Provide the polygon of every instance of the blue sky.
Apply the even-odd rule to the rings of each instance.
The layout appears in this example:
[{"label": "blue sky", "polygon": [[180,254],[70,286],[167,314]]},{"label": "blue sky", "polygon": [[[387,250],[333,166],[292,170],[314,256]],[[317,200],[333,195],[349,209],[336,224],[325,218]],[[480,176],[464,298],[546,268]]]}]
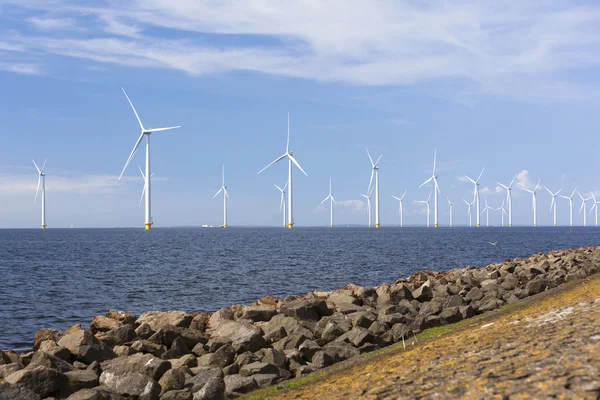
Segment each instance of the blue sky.
[{"label": "blue sky", "polygon": [[[220,224],[222,201],[211,198],[220,186],[220,168],[224,163],[229,194],[229,224],[279,225],[279,194],[273,185],[286,182],[287,167],[283,162],[257,176],[256,172],[285,151],[287,111],[291,114],[292,151],[309,176],[294,171],[296,225],[327,225],[329,209],[318,205],[327,194],[330,175],[337,204],[335,219],[339,225],[367,223],[366,207],[360,196],[369,184],[370,167],[364,146],[377,156],[381,153],[381,219],[384,226],[398,223],[397,201],[390,197],[406,191],[405,224],[425,224],[424,208],[413,201],[426,199],[430,189],[417,187],[430,176],[434,147],[438,151],[439,181],[442,192],[441,223],[447,223],[446,194],[455,204],[455,225],[468,223],[464,199],[472,198],[472,185],[459,179],[465,174],[475,176],[485,166],[481,194],[496,208],[504,198],[495,181],[506,183],[519,172],[518,186],[531,187],[539,178],[554,191],[572,192],[576,184],[582,192],[600,194],[598,149],[600,68],[600,4],[589,1],[470,2],[376,2],[366,8],[358,1],[290,1],[161,1],[103,2],[0,0],[0,122],[0,227],[39,227],[40,207],[33,203],[37,178],[31,159],[47,159],[47,220],[49,227],[88,227],[143,226],[143,210],[137,207],[142,184],[136,165],[143,165],[143,151],[137,154],[123,181],[116,180],[139,133],[139,126],[119,87],[124,86],[147,127],[182,125],[181,129],[153,134],[153,215],[156,226]],[[531,198],[526,192],[514,190],[514,224],[531,223]],[[549,194],[539,192],[539,225],[552,224]],[[568,222],[568,201],[559,198],[559,224]]]}]

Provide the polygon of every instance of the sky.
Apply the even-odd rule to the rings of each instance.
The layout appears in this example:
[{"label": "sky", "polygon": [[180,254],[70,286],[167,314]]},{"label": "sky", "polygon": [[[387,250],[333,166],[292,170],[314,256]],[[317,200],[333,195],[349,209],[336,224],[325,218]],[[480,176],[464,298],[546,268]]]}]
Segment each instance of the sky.
[{"label": "sky", "polygon": [[[327,196],[331,176],[336,203],[334,219],[337,225],[367,224],[367,207],[360,194],[367,191],[371,170],[365,147],[380,161],[382,226],[398,224],[398,197],[406,190],[403,221],[408,225],[426,224],[424,204],[432,186],[418,187],[431,176],[435,149],[440,190],[440,224],[448,224],[448,197],[454,204],[454,225],[468,224],[466,200],[472,200],[474,186],[463,175],[474,177],[485,167],[481,182],[481,199],[498,209],[506,195],[496,182],[507,184],[517,174],[513,199],[514,225],[532,224],[531,195],[519,188],[531,188],[538,182],[567,196],[577,187],[586,197],[600,193],[598,145],[600,98],[600,4],[594,1],[380,1],[368,3],[350,0],[230,1],[137,0],[129,1],[0,0],[0,228],[39,228],[41,203],[34,204],[38,176],[31,160],[41,163],[47,158],[47,227],[143,227],[144,211],[138,204],[143,184],[137,166],[144,163],[144,151],[138,151],[121,181],[117,179],[141,130],[121,88],[125,88],[146,127],[183,126],[179,129],[152,134],[153,216],[156,227],[222,223],[222,198],[212,198],[220,187],[223,164],[229,196],[229,225],[280,225],[279,193],[274,184],[285,185],[288,163],[282,162],[257,175],[258,171],[285,152],[288,111],[290,115],[291,149],[308,176],[294,169],[294,218],[297,226],[328,225],[330,208],[319,203]],[[552,225],[551,197],[543,187],[538,193],[538,225]],[[568,224],[568,199],[558,198],[558,223]],[[581,224],[580,199],[574,194],[575,224]],[[490,224],[500,225],[500,211],[490,216]]]}]

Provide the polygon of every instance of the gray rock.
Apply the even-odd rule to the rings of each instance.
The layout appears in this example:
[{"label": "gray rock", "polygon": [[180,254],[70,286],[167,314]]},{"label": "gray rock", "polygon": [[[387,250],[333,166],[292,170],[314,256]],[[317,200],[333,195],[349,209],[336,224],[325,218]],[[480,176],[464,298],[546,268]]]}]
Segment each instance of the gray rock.
[{"label": "gray rock", "polygon": [[119,394],[130,396],[137,399],[144,400],[158,400],[161,391],[161,387],[155,380],[144,374],[137,372],[128,372],[120,374],[104,371],[100,377],[100,385]]},{"label": "gray rock", "polygon": [[197,314],[196,313],[190,324],[189,328],[203,332],[205,332],[208,327],[208,323],[213,313],[209,312],[201,312]]},{"label": "gray rock", "polygon": [[301,334],[303,335],[307,338],[312,340],[313,338],[314,340],[314,335],[313,331],[304,326],[298,325],[290,332],[288,332],[288,336]]},{"label": "gray rock", "polygon": [[162,394],[160,398],[160,400],[192,400],[193,398],[193,394],[187,389],[183,389],[181,390],[173,390]]},{"label": "gray rock", "polygon": [[360,306],[350,303],[341,303],[334,306],[336,311],[344,315],[364,311],[364,308]]},{"label": "gray rock", "polygon": [[113,350],[118,357],[121,356],[128,356],[136,353],[137,351],[128,346],[122,345],[118,345],[113,347]]},{"label": "gray rock", "polygon": [[443,309],[442,302],[441,302],[436,299],[436,300],[431,301],[424,304],[420,311],[420,314],[425,315],[435,315],[439,314],[442,310]]},{"label": "gray rock", "polygon": [[381,341],[367,329],[359,327],[356,327],[347,333],[347,338],[349,343],[356,347],[360,347],[366,343],[381,343]]},{"label": "gray rock", "polygon": [[102,372],[110,372],[117,375],[129,372],[138,372],[146,375],[155,380],[159,380],[165,372],[171,368],[171,363],[148,354],[137,353],[133,355],[124,357],[120,357],[101,363]]},{"label": "gray rock", "polygon": [[17,385],[7,384],[0,384],[0,400],[40,400],[40,396],[31,390]]},{"label": "gray rock", "polygon": [[42,351],[47,354],[57,357],[67,362],[71,362],[71,355],[70,351],[66,348],[62,346],[58,346],[54,340],[46,340],[41,343],[38,350]]},{"label": "gray rock", "polygon": [[304,299],[297,299],[285,303],[281,305],[280,311],[285,315],[297,319],[304,319],[318,321],[319,319],[319,315],[316,310],[314,306],[314,302],[312,300]]},{"label": "gray rock", "polygon": [[107,332],[113,329],[115,329],[120,327],[124,324],[118,320],[112,319],[102,315],[97,315],[99,316],[95,316],[90,325],[90,331],[94,334],[98,332]]},{"label": "gray rock", "polygon": [[49,354],[47,354],[41,350],[36,351],[26,369],[30,369],[34,368],[38,366],[43,366],[49,368],[54,369],[61,373],[66,373],[64,372],[75,370],[76,368],[67,362],[59,358]]},{"label": "gray rock", "polygon": [[410,316],[405,314],[390,314],[379,318],[379,321],[389,326],[393,326],[395,324],[399,323],[410,324],[413,320],[414,319]]},{"label": "gray rock", "polygon": [[362,312],[357,312],[347,315],[354,327],[358,326],[360,327],[369,328],[374,321],[377,320],[377,315],[372,312],[368,311],[360,311]]},{"label": "gray rock", "polygon": [[463,319],[462,315],[458,306],[453,306],[455,307],[448,307],[443,310],[442,311],[439,315],[440,319],[440,322],[444,325],[450,324],[458,322]]},{"label": "gray rock", "polygon": [[429,280],[426,281],[426,282],[422,284],[419,288],[415,289],[412,293],[413,298],[420,302],[424,302],[429,301],[433,298],[433,294],[432,290],[430,286]]},{"label": "gray rock", "polygon": [[400,323],[399,323],[392,326],[391,331],[393,338],[394,342],[398,342],[402,341],[403,337],[405,340],[410,337],[410,332],[411,332],[408,326],[404,324]]},{"label": "gray rock", "polygon": [[96,361],[95,361],[89,365],[84,369],[91,371],[93,371],[95,374],[99,376],[102,372],[102,370],[100,365],[101,364]]},{"label": "gray rock", "polygon": [[252,375],[252,377],[256,382],[259,387],[262,388],[271,386],[281,381],[282,380],[279,374],[254,374],[256,375]]},{"label": "gray rock", "polygon": [[465,298],[470,301],[476,301],[481,299],[484,297],[484,293],[479,288],[475,287],[474,287],[466,294]]},{"label": "gray rock", "polygon": [[135,339],[136,335],[135,331],[132,325],[127,324],[111,330],[102,334],[97,335],[97,338],[104,343],[110,346],[122,345]]},{"label": "gray rock", "polygon": [[[262,362],[272,364],[276,366],[280,369],[286,369],[286,359],[285,354],[282,350],[271,349],[264,349],[263,352],[264,354],[262,358]],[[304,345],[308,340],[302,343]]]},{"label": "gray rock", "polygon": [[208,341],[206,345],[208,352],[212,353],[216,352],[219,348],[226,344],[231,344],[231,340],[230,340],[226,338],[213,337]]},{"label": "gray rock", "polygon": [[239,365],[240,366],[254,362],[261,361],[260,357],[253,353],[249,352],[245,352],[240,354],[236,357],[235,363]]},{"label": "gray rock", "polygon": [[321,338],[326,339],[324,340],[331,341],[337,339],[337,338],[345,333],[349,330],[344,329],[344,326],[331,321],[332,322],[328,322],[324,329],[322,335],[321,333]]},{"label": "gray rock", "polygon": [[223,379],[224,375],[222,370],[219,368],[214,368],[201,372],[196,375],[192,377],[186,377],[185,386],[186,388],[190,389],[192,393],[195,393],[202,389],[211,379],[215,378],[219,379]]},{"label": "gray rock", "polygon": [[65,391],[68,386],[68,380],[65,375],[53,369],[48,368],[44,366],[37,366],[33,368],[17,371],[5,377],[4,380],[7,383],[17,385],[37,393],[40,397],[44,398],[61,391]]},{"label": "gray rock", "polygon": [[147,340],[138,340],[131,345],[131,349],[137,352],[146,354],[150,354],[156,357],[162,357],[160,356],[168,350],[166,346],[154,343]]},{"label": "gray rock", "polygon": [[246,351],[255,352],[268,345],[264,338],[262,336],[262,331],[259,327],[249,324],[231,321],[224,321],[211,333],[212,337],[218,337],[231,341],[234,349],[239,353]]},{"label": "gray rock", "polygon": [[262,305],[260,306],[253,306],[245,308],[242,314],[241,319],[245,319],[249,320],[253,322],[268,321],[272,319],[277,313],[275,307],[266,305]]},{"label": "gray rock", "polygon": [[284,338],[277,342],[273,344],[273,348],[280,350],[287,350],[297,348],[306,340],[309,340],[306,336],[300,333],[296,333],[298,334],[293,334]]},{"label": "gray rock", "polygon": [[330,345],[326,347],[322,350],[315,353],[312,360],[312,365],[317,368],[322,368],[353,357],[359,355],[360,351],[348,345],[344,346],[340,344]]},{"label": "gray rock", "polygon": [[255,362],[241,366],[239,373],[242,376],[248,376],[256,374],[279,374],[279,368],[272,364],[261,362]]},{"label": "gray rock", "polygon": [[444,304],[444,307],[458,307],[466,305],[465,301],[460,295],[456,294],[451,296],[450,297]]},{"label": "gray rock", "polygon": [[191,353],[184,340],[182,337],[177,337],[172,343],[170,349],[165,352],[161,355],[161,358],[168,359],[179,358],[187,354]]},{"label": "gray rock", "polygon": [[287,316],[283,314],[278,314],[273,317],[270,321],[266,323],[262,323],[259,325],[262,329],[267,339],[272,342],[275,342],[286,336],[288,332],[290,332],[298,325],[298,321],[296,319]]},{"label": "gray rock", "polygon": [[297,368],[294,373],[294,377],[298,378],[301,377],[308,375],[316,371],[315,367],[311,365],[303,365],[298,368]]},{"label": "gray rock", "polygon": [[105,388],[96,387],[94,388],[86,389],[82,389],[74,393],[68,397],[68,400],[129,400],[124,396],[111,391],[106,390]]},{"label": "gray rock", "polygon": [[0,364],[0,380],[6,376],[7,376],[14,372],[18,371],[22,369],[21,365],[17,363],[12,363],[8,364]]},{"label": "gray rock", "polygon": [[147,311],[140,316],[135,323],[139,325],[145,323],[149,324],[152,330],[156,331],[165,326],[171,326],[187,328],[189,327],[193,317],[192,315],[182,311]]},{"label": "gray rock", "polygon": [[94,370],[74,370],[73,371],[65,372],[65,376],[67,377],[69,385],[72,391],[76,392],[82,389],[86,389],[91,388],[98,386],[99,382],[99,377]]},{"label": "gray rock", "polygon": [[207,354],[207,349],[206,349],[204,344],[200,343],[198,343],[192,348],[191,352],[198,357],[200,357],[206,354]]},{"label": "gray rock", "polygon": [[368,328],[370,332],[374,333],[376,335],[382,335],[389,331],[390,329],[389,325],[380,321],[374,321],[370,326],[369,328]]},{"label": "gray rock", "polygon": [[143,323],[135,330],[136,334],[136,335],[139,339],[144,340],[149,339],[155,332],[148,323]]},{"label": "gray rock", "polygon": [[164,373],[158,382],[161,388],[162,393],[173,390],[180,390],[184,388],[186,379],[184,373],[179,369],[170,369]]},{"label": "gray rock", "polygon": [[344,290],[344,291],[335,292],[326,300],[336,305],[345,304],[353,304],[358,306],[362,305],[362,301],[350,293],[352,292]]},{"label": "gray rock", "polygon": [[530,296],[531,296],[542,292],[551,286],[547,279],[536,278],[528,282],[527,283],[525,287],[525,291],[529,297]]},{"label": "gray rock", "polygon": [[225,376],[224,381],[227,395],[241,395],[249,392],[258,388],[257,383],[250,377],[245,377],[237,374],[235,375]]},{"label": "gray rock", "polygon": [[190,368],[196,367],[198,366],[198,362],[196,357],[192,354],[188,354],[176,359],[172,359],[168,360],[171,364],[171,368],[175,369],[177,368],[181,368],[185,367]]},{"label": "gray rock", "polygon": [[224,368],[223,367],[223,371],[224,375],[231,375],[238,374],[239,372],[240,367],[238,364],[234,363],[230,365]]},{"label": "gray rock", "polygon": [[116,355],[111,348],[101,342],[88,331],[80,330],[73,333],[67,334],[59,340],[58,345],[67,348],[71,353],[73,358],[77,360],[88,364],[94,361],[102,362],[116,357]]},{"label": "gray rock", "polygon": [[156,331],[148,340],[158,344],[162,344],[170,348],[175,340],[179,338],[183,340],[188,348],[192,348],[199,343],[206,344],[209,339],[205,333],[199,330],[194,329],[169,326],[164,326]]},{"label": "gray rock", "polygon": [[303,358],[309,361],[311,361],[314,355],[317,351],[321,350],[321,347],[315,342],[311,340],[306,340],[300,345],[298,349]]},{"label": "gray rock", "polygon": [[198,391],[193,395],[193,400],[220,400],[225,398],[225,382],[223,377],[214,377],[209,379],[207,383]]},{"label": "gray rock", "polygon": [[220,347],[215,353],[209,353],[200,357],[198,360],[198,365],[203,366],[213,366],[222,368],[231,364],[234,362],[236,356],[236,352],[230,344],[226,344]]},{"label": "gray rock", "polygon": [[465,306],[459,307],[460,314],[461,312],[462,319],[465,319],[473,317],[475,315],[475,311],[472,306],[468,305],[469,306]]},{"label": "gray rock", "polygon": [[113,310],[109,310],[106,314],[106,317],[123,323],[124,324],[129,324],[134,325],[136,318],[134,314],[122,311]]},{"label": "gray rock", "polygon": [[490,311],[496,309],[501,306],[504,302],[502,300],[495,298],[491,298],[483,303],[479,308],[478,311],[482,313]]}]

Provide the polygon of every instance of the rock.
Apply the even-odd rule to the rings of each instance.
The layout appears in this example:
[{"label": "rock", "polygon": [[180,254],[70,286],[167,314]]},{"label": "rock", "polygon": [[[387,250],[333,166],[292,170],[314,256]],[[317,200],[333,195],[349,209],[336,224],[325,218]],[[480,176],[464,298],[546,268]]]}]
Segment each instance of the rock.
[{"label": "rock", "polygon": [[71,362],[71,355],[70,351],[66,348],[62,346],[58,346],[54,340],[47,340],[42,342],[39,346],[39,350],[47,354],[54,356],[67,362]]},{"label": "rock", "polygon": [[433,294],[432,290],[430,286],[430,281],[428,280],[424,283],[418,288],[412,292],[412,294],[413,298],[422,303],[423,302],[429,301],[433,298]]},{"label": "rock", "polygon": [[109,346],[113,347],[117,345],[122,345],[135,339],[136,333],[131,324],[126,324],[103,333],[98,334],[97,337],[98,339]]},{"label": "rock", "polygon": [[72,391],[75,392],[84,389],[92,388],[98,386],[99,382],[99,377],[94,370],[73,370],[63,374],[68,378],[68,383]]},{"label": "rock", "polygon": [[205,332],[208,327],[209,320],[213,313],[209,312],[199,312],[201,313],[194,314],[194,317],[191,322],[189,328],[195,330],[202,331],[200,332]]},{"label": "rock", "polygon": [[338,324],[335,322],[331,321],[327,323],[320,338],[330,341],[334,340],[348,331],[349,329],[344,328],[349,327],[342,324]]},{"label": "rock", "polygon": [[169,361],[165,361],[148,354],[137,353],[133,355],[125,357],[120,357],[101,363],[102,372],[110,372],[116,375],[123,374],[129,372],[138,372],[146,375],[155,380],[159,380],[165,372],[171,368],[171,365]]},{"label": "rock", "polygon": [[102,373],[102,369],[100,365],[96,360],[84,369],[92,371],[98,375],[98,376]]},{"label": "rock", "polygon": [[68,400],[123,400],[126,398],[121,395],[111,391],[106,390],[105,388],[96,387],[89,389],[82,389],[74,393],[68,397]]},{"label": "rock", "polygon": [[306,340],[299,346],[298,350],[304,359],[311,361],[313,357],[316,352],[321,350],[321,347],[315,342],[311,340]]},{"label": "rock", "polygon": [[296,319],[287,316],[283,314],[278,314],[273,317],[269,322],[259,324],[263,331],[267,340],[271,342],[275,342],[283,338],[297,326],[298,326],[298,322]]},{"label": "rock", "polygon": [[136,320],[136,316],[134,314],[122,311],[110,310],[106,313],[106,317],[120,322],[125,325],[126,324],[134,325]]},{"label": "rock", "polygon": [[316,369],[314,366],[310,365],[303,365],[296,369],[294,375],[297,378],[305,376],[314,372]]},{"label": "rock", "polygon": [[423,330],[438,326],[440,325],[440,321],[439,316],[435,315],[423,315],[419,314],[415,319],[409,326],[410,330],[416,333],[423,331]]},{"label": "rock", "polygon": [[442,325],[452,324],[458,322],[463,319],[463,317],[458,306],[453,307],[448,307],[442,310],[442,311],[439,315],[440,321]]},{"label": "rock", "polygon": [[219,368],[214,368],[199,373],[195,376],[191,377],[186,377],[185,386],[186,388],[190,389],[192,393],[195,393],[202,389],[211,379],[223,379],[224,375],[222,370]]},{"label": "rock", "polygon": [[249,324],[231,321],[224,321],[211,333],[212,337],[218,337],[231,341],[234,349],[239,353],[246,351],[257,351],[267,346],[267,343],[262,336],[262,331],[259,327]]},{"label": "rock", "polygon": [[53,369],[61,373],[75,370],[75,367],[63,360],[59,358],[52,355],[46,353],[40,350],[38,350],[34,355],[31,360],[26,369],[32,369],[38,366],[42,366]]},{"label": "rock", "polygon": [[379,307],[390,304],[395,304],[399,303],[402,299],[412,300],[413,298],[411,290],[407,284],[399,282],[392,285],[385,283],[380,285],[376,288],[377,300],[377,304]]},{"label": "rock", "polygon": [[208,341],[206,345],[208,352],[212,353],[216,352],[219,348],[226,344],[231,344],[231,340],[225,338],[221,338],[215,337],[217,338],[212,338]]},{"label": "rock", "polygon": [[536,278],[526,283],[525,290],[525,291],[529,297],[530,296],[540,293],[550,287],[550,285],[549,281],[545,279]]},{"label": "rock", "polygon": [[400,323],[399,323],[392,326],[391,331],[393,338],[394,342],[397,342],[402,341],[403,337],[406,340],[409,336],[411,331],[407,325]]},{"label": "rock", "polygon": [[[47,340],[51,340],[55,342],[59,341],[63,334],[59,331],[50,329],[42,329],[35,333],[33,351],[37,351],[41,343]],[[0,356],[0,363],[2,362]]]},{"label": "rock", "polygon": [[304,326],[298,325],[292,331],[287,333],[290,336],[295,335],[299,335],[299,334],[303,335],[307,338],[310,339],[314,339],[314,335],[313,331]]},{"label": "rock", "polygon": [[319,315],[315,309],[313,300],[303,299],[301,298],[282,304],[280,310],[284,315],[297,319],[302,319],[318,321],[319,319]]},{"label": "rock", "polygon": [[369,328],[373,322],[377,320],[377,315],[372,312],[366,311],[357,312],[347,315],[354,327],[360,327]]},{"label": "rock", "polygon": [[106,317],[106,316],[99,315],[95,316],[90,325],[89,330],[93,333],[102,332],[106,332],[120,327],[124,324],[117,320]]},{"label": "rock", "polygon": [[207,383],[197,392],[193,396],[193,400],[219,400],[224,399],[225,395],[225,382],[223,377],[214,377],[209,379]]},{"label": "rock", "polygon": [[256,374],[279,374],[279,368],[272,364],[261,362],[255,362],[241,366],[239,373],[242,376],[248,376]]},{"label": "rock", "polygon": [[182,337],[177,337],[172,343],[170,349],[165,352],[161,355],[161,358],[166,359],[179,358],[187,354],[191,353]]},{"label": "rock", "polygon": [[309,340],[306,336],[301,333],[297,333],[287,336],[279,341],[273,344],[273,348],[281,351],[286,350],[297,348],[306,340]]},{"label": "rock", "polygon": [[[272,364],[276,366],[280,369],[286,369],[286,359],[285,354],[283,351],[275,349],[264,349],[264,354],[262,358],[262,362]],[[303,344],[307,342],[306,340]]]},{"label": "rock", "polygon": [[182,389],[184,390],[175,390],[164,393],[161,395],[160,400],[193,400],[193,396],[191,392],[187,389]]},{"label": "rock", "polygon": [[343,291],[341,292],[334,292],[330,297],[329,295],[328,301],[336,305],[343,304],[353,304],[358,306],[362,305],[362,301],[355,297],[347,291]]},{"label": "rock", "polygon": [[238,374],[240,366],[238,364],[234,363],[230,365],[223,368],[223,372],[225,376],[230,375]]},{"label": "rock", "polygon": [[366,343],[382,343],[377,336],[373,335],[368,329],[360,327],[356,327],[347,333],[347,341],[356,347],[360,347]]},{"label": "rock", "polygon": [[484,304],[479,307],[478,311],[482,313],[490,311],[495,309],[499,307],[503,304],[503,301],[499,299],[493,298],[492,298],[482,303]]},{"label": "rock", "polygon": [[342,303],[335,305],[335,307],[336,311],[344,315],[364,311],[364,309],[360,306],[350,303]]},{"label": "rock", "polygon": [[344,346],[337,344],[328,346],[322,350],[315,353],[312,360],[312,365],[318,368],[322,368],[350,358],[360,354],[359,350],[355,349],[348,345]]},{"label": "rock", "polygon": [[143,323],[135,330],[136,334],[136,335],[139,339],[144,340],[148,339],[155,333],[153,329],[151,328],[149,324],[145,323]]},{"label": "rock", "polygon": [[113,347],[113,350],[117,356],[126,356],[131,355],[136,353],[136,350],[131,349],[129,346],[119,345]]},{"label": "rock", "polygon": [[252,377],[260,388],[271,386],[281,381],[281,377],[277,374],[254,374],[256,375],[252,375]]},{"label": "rock", "polygon": [[44,366],[37,366],[30,369],[24,369],[13,373],[5,377],[4,380],[7,383],[17,385],[37,393],[40,397],[44,398],[64,390],[68,387],[68,380],[65,375],[53,369],[48,368]]},{"label": "rock", "polygon": [[225,376],[224,380],[226,391],[228,395],[238,396],[243,394],[248,393],[253,390],[258,388],[257,383],[250,377],[245,377],[237,374],[235,375]]},{"label": "rock", "polygon": [[208,343],[209,339],[205,333],[198,330],[169,326],[165,326],[156,331],[148,340],[155,343],[165,345],[170,348],[176,339],[180,338],[184,341],[187,348],[193,348],[196,344],[200,343],[204,344]]},{"label": "rock", "polygon": [[185,386],[185,376],[183,372],[179,369],[170,369],[164,373],[158,382],[161,388],[162,393],[173,390],[182,390]]},{"label": "rock", "polygon": [[171,368],[175,369],[179,369],[184,367],[193,368],[198,366],[198,362],[196,357],[192,354],[188,354],[183,356],[178,359],[172,359],[168,361],[171,363]]},{"label": "rock", "polygon": [[277,313],[275,307],[266,305],[256,306],[246,307],[243,312],[241,319],[251,320],[252,322],[267,321],[271,320]]},{"label": "rock", "polygon": [[200,357],[207,353],[207,349],[206,349],[204,344],[200,343],[199,343],[193,347],[191,351],[192,353],[198,357]]},{"label": "rock", "polygon": [[198,360],[198,365],[203,366],[217,366],[222,368],[231,364],[234,362],[236,356],[236,352],[230,344],[226,344],[220,347],[215,353],[209,353],[200,357]]},{"label": "rock", "polygon": [[466,294],[465,299],[466,299],[470,301],[476,301],[481,299],[484,297],[484,293],[479,288],[475,287],[474,287]]},{"label": "rock", "polygon": [[88,364],[98,360],[100,362],[114,358],[116,355],[112,350],[112,349],[101,342],[88,331],[80,330],[73,333],[66,334],[59,340],[58,345],[65,347],[70,351],[74,359]]},{"label": "rock", "polygon": [[104,371],[100,377],[100,384],[110,390],[123,395],[130,396],[137,399],[144,400],[157,400],[161,391],[161,387],[155,380],[144,374],[137,372],[129,372],[118,374],[111,372]]},{"label": "rock", "polygon": [[444,307],[458,307],[466,305],[466,302],[460,295],[456,294],[451,296],[450,296],[446,302],[444,303]]},{"label": "rock", "polygon": [[420,311],[420,314],[425,315],[436,315],[440,313],[442,311],[443,307],[441,302],[436,300],[428,302],[424,304]]},{"label": "rock", "polygon": [[192,315],[182,311],[149,311],[144,313],[137,319],[136,324],[140,325],[144,323],[149,324],[152,330],[156,331],[165,326],[171,326],[187,328],[189,327],[193,318]]},{"label": "rock", "polygon": [[18,371],[22,369],[21,365],[17,363],[12,363],[8,364],[0,364],[0,380],[6,376],[7,376],[14,372]]},{"label": "rock", "polygon": [[413,320],[413,318],[407,315],[403,314],[390,314],[392,315],[387,315],[379,318],[379,321],[386,324],[386,325],[391,326],[398,323],[410,324]]},{"label": "rock", "polygon": [[132,349],[136,351],[141,353],[154,355],[155,357],[159,357],[167,351],[167,347],[163,345],[156,344],[147,340],[139,340],[134,342],[131,346]]},{"label": "rock", "polygon": [[208,321],[208,328],[212,329],[216,329],[222,322],[227,321],[234,321],[234,315],[233,310],[229,307],[218,310],[213,313],[210,317]]},{"label": "rock", "polygon": [[0,384],[0,400],[40,400],[40,396],[31,390],[17,385],[5,384]]},{"label": "rock", "polygon": [[459,310],[463,319],[465,319],[473,317],[475,315],[475,311],[472,306],[468,305],[468,306],[459,307]]}]

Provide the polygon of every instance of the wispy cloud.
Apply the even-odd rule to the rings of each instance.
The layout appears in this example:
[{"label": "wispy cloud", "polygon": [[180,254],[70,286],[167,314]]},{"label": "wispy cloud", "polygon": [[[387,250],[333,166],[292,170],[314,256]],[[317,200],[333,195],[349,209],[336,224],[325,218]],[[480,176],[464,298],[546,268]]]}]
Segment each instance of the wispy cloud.
[{"label": "wispy cloud", "polygon": [[74,18],[48,18],[32,17],[27,20],[38,29],[45,31],[52,31],[61,30],[72,29],[77,27]]},{"label": "wispy cloud", "polygon": [[[341,200],[336,202],[334,206],[335,210],[344,213],[362,213],[366,211],[366,205],[363,201],[359,200]],[[314,209],[314,212],[318,213],[325,212],[325,211],[329,212],[329,206],[328,202],[321,204]]]}]

